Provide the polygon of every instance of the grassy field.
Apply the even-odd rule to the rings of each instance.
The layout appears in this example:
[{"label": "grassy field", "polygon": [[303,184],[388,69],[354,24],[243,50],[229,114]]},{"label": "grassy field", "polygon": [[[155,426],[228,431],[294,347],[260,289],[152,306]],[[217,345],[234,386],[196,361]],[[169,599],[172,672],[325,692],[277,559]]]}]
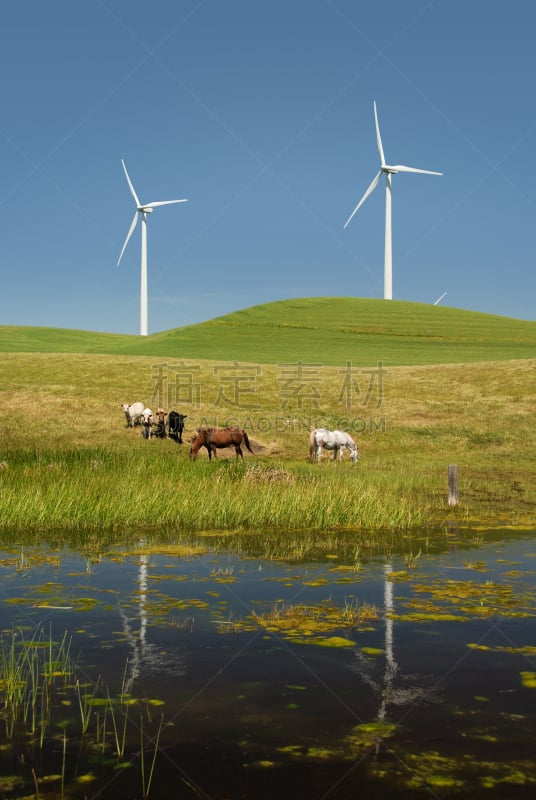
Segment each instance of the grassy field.
[{"label": "grassy field", "polygon": [[[326,330],[341,323],[325,311],[332,303],[324,301],[325,324],[317,333],[309,332],[310,348],[299,365],[274,333],[272,360],[238,358],[236,352],[222,353],[220,359],[188,358],[184,352],[159,356],[46,352],[4,352],[1,369],[0,520],[4,537],[55,529],[67,532],[87,528],[127,533],[134,528],[179,530],[346,529],[413,531],[436,523],[454,527],[470,520],[485,525],[535,526],[536,498],[534,480],[536,453],[534,376],[536,360],[524,357],[532,323],[518,323],[499,319],[493,331],[467,331],[466,353],[509,343],[512,359],[466,363],[394,366],[388,355],[398,347],[398,334],[383,334],[384,366],[369,363],[370,351],[361,359],[342,358],[339,366],[328,366],[325,347]],[[189,445],[140,437],[140,428],[126,429],[120,403],[137,401],[187,413],[185,441],[197,426],[239,424],[248,430],[255,452],[239,464],[225,450],[215,463],[202,454],[196,462],[189,461]],[[318,425],[349,430],[360,446],[360,463],[308,462],[309,429]],[[460,502],[457,508],[447,507],[447,468],[452,462],[459,466]],[[435,346],[431,332],[421,351],[431,359]],[[241,328],[241,336],[246,353],[248,339]]]},{"label": "grassy field", "polygon": [[264,364],[294,363],[301,361],[336,366],[351,362],[359,366],[375,366],[380,360],[389,366],[399,366],[505,360],[534,357],[536,350],[536,323],[439,306],[414,303],[353,298],[309,298],[282,301],[245,309],[204,323],[171,330],[145,337],[42,328],[0,327],[0,352],[50,352],[134,355],[223,361],[228,360]]}]

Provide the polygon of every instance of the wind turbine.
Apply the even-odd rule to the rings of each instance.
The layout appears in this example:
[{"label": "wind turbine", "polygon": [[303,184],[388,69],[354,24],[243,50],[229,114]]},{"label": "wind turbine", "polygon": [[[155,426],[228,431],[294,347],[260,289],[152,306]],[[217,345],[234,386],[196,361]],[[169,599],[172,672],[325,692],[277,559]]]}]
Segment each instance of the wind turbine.
[{"label": "wind turbine", "polygon": [[148,332],[148,307],[147,284],[147,215],[151,213],[155,207],[171,204],[186,202],[188,199],[183,199],[153,202],[145,204],[141,204],[135,191],[127,171],[124,161],[122,159],[122,164],[131,193],[136,204],[136,211],[119,257],[117,264],[118,266],[132,234],[136,226],[138,220],[138,216],[141,216],[141,277],[140,300],[140,335],[147,336]]},{"label": "wind turbine", "polygon": [[392,299],[392,237],[391,214],[391,176],[400,172],[407,173],[416,173],[434,175],[442,175],[443,173],[426,170],[400,165],[391,166],[385,163],[384,153],[381,139],[376,104],[374,100],[374,110],[377,144],[381,162],[379,171],[346,222],[344,228],[348,225],[358,210],[373,191],[379,182],[383,173],[386,177],[386,203],[385,236],[384,275],[384,299]]}]

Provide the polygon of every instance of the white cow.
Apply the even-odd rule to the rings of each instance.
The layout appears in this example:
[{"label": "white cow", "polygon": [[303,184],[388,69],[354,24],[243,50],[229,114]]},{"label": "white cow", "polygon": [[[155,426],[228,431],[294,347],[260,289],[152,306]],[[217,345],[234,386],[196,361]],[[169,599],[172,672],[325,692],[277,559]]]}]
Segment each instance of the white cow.
[{"label": "white cow", "polygon": [[145,405],[141,402],[136,402],[132,404],[122,404],[122,410],[124,411],[127,423],[126,427],[132,427],[137,424],[140,424],[142,418],[145,410]]}]

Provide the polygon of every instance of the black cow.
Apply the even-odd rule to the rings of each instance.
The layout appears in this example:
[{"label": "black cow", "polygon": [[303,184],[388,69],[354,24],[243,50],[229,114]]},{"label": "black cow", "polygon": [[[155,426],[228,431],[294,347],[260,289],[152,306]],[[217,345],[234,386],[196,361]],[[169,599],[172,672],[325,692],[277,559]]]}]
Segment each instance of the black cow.
[{"label": "black cow", "polygon": [[188,416],[174,411],[170,411],[168,415],[168,429],[169,437],[175,440],[179,444],[183,444],[182,435],[185,426],[184,421]]},{"label": "black cow", "polygon": [[165,423],[163,419],[159,419],[157,415],[157,421],[153,423],[153,429],[152,435],[157,438],[161,438],[165,439],[166,437]]}]

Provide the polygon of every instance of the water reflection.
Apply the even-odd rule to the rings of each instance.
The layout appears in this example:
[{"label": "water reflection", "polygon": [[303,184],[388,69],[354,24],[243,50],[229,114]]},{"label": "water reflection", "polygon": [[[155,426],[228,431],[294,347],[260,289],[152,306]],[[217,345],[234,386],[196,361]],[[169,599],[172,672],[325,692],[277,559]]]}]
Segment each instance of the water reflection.
[{"label": "water reflection", "polygon": [[181,655],[167,651],[161,644],[149,640],[149,629],[155,625],[155,620],[151,620],[151,606],[149,600],[149,577],[150,555],[143,550],[151,549],[143,539],[136,545],[139,552],[133,558],[136,568],[134,589],[130,594],[127,587],[126,597],[122,598],[122,592],[118,593],[117,608],[125,640],[130,648],[126,656],[126,665],[123,690],[127,693],[132,693],[143,687],[143,680],[161,673],[168,673],[177,676],[185,674],[187,667]]},{"label": "water reflection", "polygon": [[[383,627],[383,657],[384,663],[383,672],[379,671],[379,677],[375,680],[374,675],[377,671],[376,663],[367,658],[367,653],[356,651],[357,670],[364,683],[370,688],[378,699],[377,721],[384,724],[390,717],[390,707],[406,706],[419,702],[435,702],[435,692],[426,683],[425,676],[413,671],[409,674],[401,674],[396,658],[395,643],[395,583],[391,578],[393,571],[392,563],[388,560],[383,566],[383,611],[381,623]],[[379,752],[381,741],[377,742],[376,751]]]},{"label": "water reflection", "polygon": [[[148,556],[140,554],[137,579],[138,583],[137,592],[138,596],[137,613],[135,617],[129,616],[120,601],[118,601],[118,609],[122,624],[123,631],[130,646],[130,653],[128,663],[128,673],[125,683],[125,691],[129,693],[133,690],[134,681],[142,675],[142,667],[147,651],[147,633],[148,617],[146,605],[147,597],[147,574]],[[136,622],[138,627],[136,631]]]},{"label": "water reflection", "polygon": [[[295,796],[349,798],[361,791],[398,797],[443,796],[439,787],[449,786],[448,797],[514,797],[531,796],[536,780],[530,741],[536,715],[532,710],[536,680],[534,635],[536,547],[534,535],[492,534],[476,541],[473,532],[423,534],[419,563],[391,543],[383,552],[377,543],[367,551],[359,537],[292,539],[284,556],[284,538],[186,537],[178,543],[138,540],[136,549],[106,547],[87,573],[84,549],[58,549],[53,553],[42,547],[7,548],[0,555],[0,624],[5,648],[10,631],[48,626],[56,640],[68,629],[88,684],[103,676],[103,701],[122,692],[133,696],[127,735],[134,765],[139,751],[139,719],[154,725],[156,707],[164,712],[158,778],[162,793],[178,773],[183,797],[287,796],[291,786]],[[88,766],[96,750],[104,756],[97,779],[114,787],[108,797],[131,799],[135,793],[130,783],[119,786],[113,761],[114,744],[106,739],[102,720],[81,738],[74,713],[49,724],[48,756],[55,765],[50,774],[61,770],[61,730],[68,730],[78,759],[88,752],[88,764],[77,763],[78,773]],[[75,708],[69,686],[56,690],[57,710]],[[347,612],[367,605],[378,608],[377,615],[348,617]],[[4,712],[0,732],[9,753]],[[6,760],[10,770],[17,769],[15,758]],[[72,785],[66,796],[78,797]]]},{"label": "water reflection", "polygon": [[386,662],[383,688],[380,706],[378,713],[378,720],[383,721],[385,720],[388,705],[393,701],[393,691],[395,675],[398,669],[394,653],[394,621],[393,617],[394,609],[394,585],[390,579],[390,575],[392,572],[392,567],[391,563],[387,563],[384,568],[384,617],[385,639],[385,658]]}]

